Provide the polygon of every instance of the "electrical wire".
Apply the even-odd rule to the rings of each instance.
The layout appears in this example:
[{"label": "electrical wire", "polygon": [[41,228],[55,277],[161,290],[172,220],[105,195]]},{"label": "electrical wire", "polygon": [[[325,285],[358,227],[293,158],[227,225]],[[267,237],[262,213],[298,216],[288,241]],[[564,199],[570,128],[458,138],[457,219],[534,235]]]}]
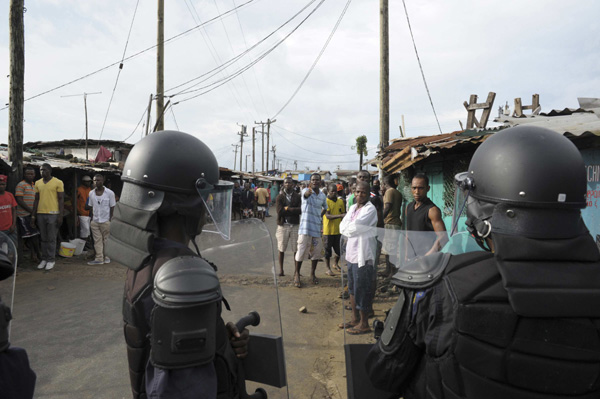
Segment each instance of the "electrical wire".
[{"label": "electrical wire", "polygon": [[[279,132],[274,132],[277,134],[293,145],[305,151],[308,151],[312,153],[312,154],[330,156],[338,156],[345,157],[353,155],[357,155],[355,153],[347,154],[331,154],[315,152],[314,150],[310,150],[302,147],[292,141],[288,139]],[[349,147],[351,146],[346,146]]]},{"label": "electrical wire", "polygon": [[349,146],[346,144],[337,143],[318,139],[314,138],[295,132],[289,130],[282,127],[278,125],[272,124],[271,126],[277,129],[281,129],[293,134],[312,140],[321,142],[329,144],[347,147]]},{"label": "electrical wire", "polygon": [[405,2],[405,0],[402,0],[407,20],[409,30],[417,59],[421,73],[426,90],[433,112],[437,123],[440,134],[443,134],[435,109],[429,89],[426,80],[420,59],[418,53],[411,26],[408,13]]},{"label": "electrical wire", "polygon": [[176,119],[173,109],[173,107],[170,107],[170,110],[172,114],[175,125],[178,131],[180,130],[177,122]]},{"label": "electrical wire", "polygon": [[137,11],[139,4],[139,0],[136,3],[134,12],[129,30],[126,41],[118,71],[117,75],[109,103],[106,112],[98,140],[99,145],[102,137],[105,126],[109,113],[111,106],[116,90],[121,72],[123,67],[123,63],[130,38]]},{"label": "electrical wire", "polygon": [[[273,51],[290,36],[323,4],[325,0],[321,0],[317,6],[289,33],[285,36],[272,47],[266,51],[258,58],[253,62],[240,69],[230,76],[224,81],[224,79],[218,80],[198,89],[190,90],[185,90],[170,97],[181,94],[185,94],[202,90],[209,88],[211,86],[215,86],[211,88],[193,96],[178,101],[178,103],[184,102],[208,93],[212,91],[238,76],[250,68],[263,59]],[[197,85],[208,79],[208,77],[202,81],[195,84],[191,88]],[[200,76],[208,74],[206,73]]]},{"label": "electrical wire", "polygon": [[317,57],[300,83],[292,95],[288,100],[281,108],[271,119],[275,119],[290,103],[294,98],[300,90],[316,66],[318,62],[328,46],[333,36],[337,30],[352,0],[348,0],[340,16],[336,22],[332,31],[328,37],[325,43]]},{"label": "electrical wire", "polygon": [[129,136],[128,136],[123,140],[122,141],[124,142],[132,136],[135,132],[139,126],[141,122],[142,122],[145,115],[147,114],[148,108],[146,107],[143,112],[141,117],[136,126]]},{"label": "electrical wire", "polygon": [[[106,66],[53,88],[37,94],[24,100],[27,101],[34,99],[62,88],[87,78],[104,71],[116,65],[118,65],[125,61],[128,61],[156,48],[159,44],[156,44],[131,55],[123,60],[112,63]],[[257,0],[247,0],[246,2],[238,6],[234,9],[229,10],[222,14],[214,17],[202,24],[193,27],[181,33],[163,41],[163,44],[176,40],[188,34],[201,27],[211,24],[220,18],[222,18],[238,9],[239,9]],[[7,104],[6,106],[0,109],[0,111],[10,108]]]}]

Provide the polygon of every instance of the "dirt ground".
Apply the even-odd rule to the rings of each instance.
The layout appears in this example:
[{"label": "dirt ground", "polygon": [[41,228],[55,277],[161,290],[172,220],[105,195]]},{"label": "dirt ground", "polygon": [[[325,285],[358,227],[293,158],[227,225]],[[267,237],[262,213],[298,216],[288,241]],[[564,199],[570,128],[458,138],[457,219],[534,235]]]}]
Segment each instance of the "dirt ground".
[{"label": "dirt ground", "polygon": [[[84,256],[69,258],[59,258],[53,271],[38,271],[30,261],[21,259],[17,278],[11,344],[27,348],[32,367],[37,374],[36,398],[129,398],[129,390],[125,347],[122,336],[121,306],[125,267],[115,263],[89,267]],[[277,335],[283,331],[289,392],[290,398],[320,398],[343,399],[347,397],[343,343],[365,343],[374,342],[372,335],[348,336],[338,326],[349,314],[339,296],[342,288],[341,278],[326,276],[324,263],[320,262],[317,269],[318,286],[309,282],[310,262],[303,264],[303,289],[294,288],[291,276],[293,272],[292,253],[288,252],[285,258],[286,276],[279,278],[277,292],[268,277],[225,275],[221,276],[222,289],[234,311],[222,314],[225,321],[236,320],[236,314],[246,314],[248,310],[258,310],[264,321],[253,331]],[[394,290],[388,290],[385,281],[380,278],[374,308],[376,318],[383,320],[385,311],[392,307],[397,295]],[[265,387],[272,398],[288,398],[287,390]],[[274,237],[276,217],[266,218],[266,224]],[[300,307],[306,307],[306,313],[299,312]],[[11,282],[3,282],[3,290]],[[277,322],[280,316],[281,328]]]}]

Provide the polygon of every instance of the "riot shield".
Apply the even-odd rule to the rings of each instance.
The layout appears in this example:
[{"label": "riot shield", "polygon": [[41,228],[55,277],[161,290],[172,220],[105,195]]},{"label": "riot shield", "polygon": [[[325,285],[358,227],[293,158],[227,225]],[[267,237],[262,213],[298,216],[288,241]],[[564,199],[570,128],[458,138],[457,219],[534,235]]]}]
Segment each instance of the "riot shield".
[{"label": "riot shield", "polygon": [[[237,324],[240,329],[245,324],[250,332],[247,358],[242,361],[238,377],[245,379],[245,388],[250,395],[258,389],[263,389],[269,398],[289,398],[283,347],[281,316],[279,305],[277,279],[275,275],[273,245],[271,235],[266,225],[257,219],[246,219],[232,223],[230,239],[226,241],[220,234],[203,234],[195,240],[202,257],[216,265],[223,295],[229,305],[230,310],[223,308],[222,318],[227,322],[231,321]],[[253,311],[259,315],[257,320]]]},{"label": "riot shield", "polygon": [[[377,390],[371,385],[364,365],[368,351],[376,341],[384,321],[400,296],[400,290],[396,283],[400,280],[417,284],[423,284],[434,280],[442,274],[445,266],[443,253],[455,255],[472,251],[481,250],[474,239],[465,231],[450,237],[448,232],[439,232],[409,231],[391,228],[369,228],[356,229],[360,233],[342,238],[345,243],[344,254],[344,273],[342,273],[342,285],[348,288],[349,298],[343,301],[342,315],[343,321],[340,325],[344,330],[344,347],[345,351],[348,398],[395,398],[394,394]],[[391,275],[387,269],[395,270]]]},{"label": "riot shield", "polygon": [[[4,233],[0,232],[0,300],[14,312],[13,306],[14,304],[14,297],[16,278],[17,256],[16,246],[12,240]],[[8,330],[9,338],[10,338],[11,325],[9,324]]]}]

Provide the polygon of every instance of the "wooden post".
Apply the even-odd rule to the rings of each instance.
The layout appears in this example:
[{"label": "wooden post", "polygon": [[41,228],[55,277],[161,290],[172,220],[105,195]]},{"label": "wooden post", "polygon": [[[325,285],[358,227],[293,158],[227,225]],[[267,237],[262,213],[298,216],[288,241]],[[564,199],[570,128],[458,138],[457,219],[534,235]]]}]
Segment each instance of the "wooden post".
[{"label": "wooden post", "polygon": [[153,96],[151,93],[150,96],[149,103],[147,111],[146,131],[145,135],[147,136],[149,131],[149,126],[151,114],[151,106],[153,98]]},{"label": "wooden post", "polygon": [[388,146],[389,140],[389,39],[388,0],[380,0],[380,148],[382,149]]},{"label": "wooden post", "polygon": [[[471,129],[475,127],[480,128],[485,128],[487,124],[489,117],[495,98],[496,93],[489,91],[487,99],[485,103],[477,103],[477,95],[471,95],[470,97],[469,104],[465,101],[463,104],[468,111],[467,124],[466,128]],[[482,109],[483,111],[482,115],[479,121],[475,114],[478,109]]]},{"label": "wooden post", "polygon": [[155,131],[160,131],[164,130],[164,121],[163,117],[164,109],[164,0],[158,0],[158,13],[157,36],[157,108],[156,112],[157,116],[157,121]]},{"label": "wooden post", "polygon": [[252,172],[254,175],[255,171],[255,135],[256,131],[255,127],[253,127],[252,132]]},{"label": "wooden post", "polygon": [[521,117],[524,116],[523,111],[524,110],[530,110],[535,111],[539,106],[540,108],[539,99],[539,94],[533,94],[532,97],[532,103],[531,105],[523,106],[522,103],[521,98],[515,98],[514,103],[515,103],[515,107],[514,111],[513,116],[517,117]]},{"label": "wooden post", "polygon": [[8,189],[13,192],[17,184],[21,181],[23,172],[23,126],[24,104],[24,70],[25,66],[24,55],[24,0],[11,0],[10,5],[10,18],[9,22],[10,46],[10,64],[9,117],[8,156],[11,163],[11,171],[8,182]]},{"label": "wooden post", "polygon": [[74,238],[79,238],[77,226],[78,219],[77,198],[77,191],[78,185],[77,173],[73,168],[73,180],[72,205],[73,211],[71,216],[73,220],[73,229],[71,233]]}]

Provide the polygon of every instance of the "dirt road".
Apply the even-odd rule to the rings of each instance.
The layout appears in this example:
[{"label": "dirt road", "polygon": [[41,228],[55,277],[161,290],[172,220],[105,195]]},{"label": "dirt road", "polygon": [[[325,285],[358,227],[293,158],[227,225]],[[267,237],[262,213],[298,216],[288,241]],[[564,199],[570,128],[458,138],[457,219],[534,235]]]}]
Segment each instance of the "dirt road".
[{"label": "dirt road", "polygon": [[[125,347],[122,334],[121,302],[125,268],[115,263],[89,267],[83,257],[60,258],[55,269],[49,272],[38,271],[32,264],[22,260],[17,279],[11,342],[28,350],[32,367],[38,375],[35,398],[130,398]],[[292,285],[292,252],[286,254],[285,264],[286,276],[280,278],[278,291],[283,331],[289,392],[290,398],[346,398],[346,388],[344,354],[344,333],[336,326],[342,321],[341,278],[325,276],[323,263],[319,263],[317,275],[321,281],[317,287],[308,282],[309,264],[303,266],[305,286],[299,289]],[[260,311],[263,320],[255,332],[269,333],[281,331],[276,321],[278,317],[277,293],[273,287],[263,281],[226,275],[222,281],[223,290],[233,309],[232,314],[224,312],[223,317],[226,321],[235,319],[234,315],[243,314],[250,310]],[[383,311],[393,306],[393,296],[382,295],[375,303],[376,317],[383,318]],[[347,342],[373,342],[372,335],[346,337]],[[270,397],[278,398],[288,397],[285,389],[278,390],[267,387]],[[266,225],[274,237],[275,217],[266,218]],[[308,308],[306,313],[298,312],[302,306]]]}]

